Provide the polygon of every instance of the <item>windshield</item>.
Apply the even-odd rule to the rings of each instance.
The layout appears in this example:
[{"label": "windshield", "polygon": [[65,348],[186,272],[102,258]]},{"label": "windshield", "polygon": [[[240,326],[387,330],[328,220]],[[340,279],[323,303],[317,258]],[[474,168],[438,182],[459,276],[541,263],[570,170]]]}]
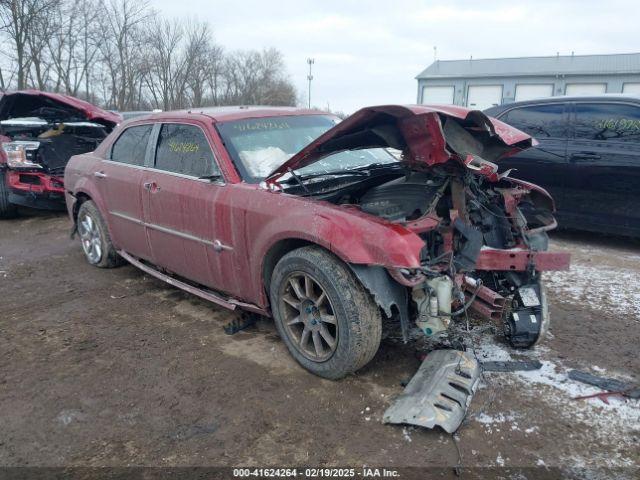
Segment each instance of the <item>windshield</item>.
[{"label": "windshield", "polygon": [[[261,181],[270,173],[314,140],[339,122],[337,118],[327,115],[300,115],[271,117],[242,120],[217,124],[218,130],[237,168],[245,181],[255,183]],[[397,159],[381,148],[339,152],[325,157],[314,163],[295,171],[301,176],[348,170],[374,164],[397,162]]]}]

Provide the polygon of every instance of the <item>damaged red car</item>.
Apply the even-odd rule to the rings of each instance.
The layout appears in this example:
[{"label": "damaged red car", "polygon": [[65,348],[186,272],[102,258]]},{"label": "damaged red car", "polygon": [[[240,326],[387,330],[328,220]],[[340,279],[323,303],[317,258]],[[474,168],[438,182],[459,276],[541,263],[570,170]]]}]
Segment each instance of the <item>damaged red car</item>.
[{"label": "damaged red car", "polygon": [[377,352],[384,323],[395,324],[406,339],[417,332],[429,338],[444,339],[470,315],[501,326],[513,347],[530,347],[543,337],[549,318],[541,271],[568,269],[569,257],[564,253],[548,251],[547,231],[555,227],[553,200],[543,189],[500,173],[494,162],[532,146],[530,136],[486,115],[460,107],[382,106],[362,109],[343,121],[323,112],[286,108],[227,108],[159,113],[123,123],[93,152],[72,157],[65,171],[66,202],[89,264],[111,268],[126,261],[175,286],[230,309],[242,309],[272,317],[290,353],[306,370],[334,380],[365,366]]},{"label": "damaged red car", "polygon": [[15,216],[18,205],[36,208],[59,210],[65,209],[63,178],[64,169],[71,156],[94,150],[122,118],[117,114],[105,111],[87,102],[70,96],[33,90],[4,93],[0,100],[0,219]]}]

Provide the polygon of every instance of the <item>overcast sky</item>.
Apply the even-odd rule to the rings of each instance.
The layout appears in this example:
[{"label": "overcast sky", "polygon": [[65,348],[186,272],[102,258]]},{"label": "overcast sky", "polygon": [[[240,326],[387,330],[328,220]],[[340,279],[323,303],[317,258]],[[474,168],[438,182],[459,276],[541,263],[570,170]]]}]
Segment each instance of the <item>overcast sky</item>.
[{"label": "overcast sky", "polygon": [[433,62],[435,45],[438,60],[484,58],[563,54],[624,53],[640,51],[637,1],[566,1],[560,0],[519,2],[513,1],[427,1],[405,0],[367,1],[337,0],[285,0],[279,1],[251,0],[226,1],[208,0],[151,0],[151,4],[167,17],[197,18],[211,23],[216,41],[227,49],[258,49],[274,46],[284,54],[289,74],[303,100],[307,94],[307,57],[315,58],[312,88],[312,104],[350,113],[362,106],[389,103],[415,103],[417,90],[416,75]]}]

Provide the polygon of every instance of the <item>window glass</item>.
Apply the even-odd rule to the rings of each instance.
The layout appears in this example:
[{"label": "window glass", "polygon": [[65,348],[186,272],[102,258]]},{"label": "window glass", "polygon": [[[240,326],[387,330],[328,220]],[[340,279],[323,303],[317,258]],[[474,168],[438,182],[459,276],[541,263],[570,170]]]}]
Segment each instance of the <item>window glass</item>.
[{"label": "window glass", "polygon": [[153,126],[150,124],[145,125],[133,126],[126,129],[115,142],[112,148],[111,160],[122,163],[140,166],[144,165],[146,148],[151,131]]},{"label": "window glass", "polygon": [[[258,182],[322,134],[336,125],[338,120],[334,117],[322,115],[300,115],[257,118],[220,123],[216,125],[224,142],[244,180],[248,182]],[[327,156],[320,160],[296,171],[300,176],[328,171],[345,170],[362,167],[376,163],[392,163],[398,160],[381,147],[370,149],[347,150]]]},{"label": "window glass", "polygon": [[632,105],[595,103],[576,103],[575,108],[576,115],[575,126],[575,136],[582,139],[597,140],[637,141],[640,137],[640,108]]},{"label": "window glass", "polygon": [[500,120],[534,137],[540,138],[555,137],[566,137],[566,125],[563,113],[564,109],[563,104],[548,104],[546,105],[535,105],[518,108],[508,111]]},{"label": "window glass", "polygon": [[213,154],[203,131],[197,126],[182,124],[163,124],[159,136],[155,161],[155,168],[167,171],[196,177],[200,177],[220,173],[218,168],[214,161]]}]

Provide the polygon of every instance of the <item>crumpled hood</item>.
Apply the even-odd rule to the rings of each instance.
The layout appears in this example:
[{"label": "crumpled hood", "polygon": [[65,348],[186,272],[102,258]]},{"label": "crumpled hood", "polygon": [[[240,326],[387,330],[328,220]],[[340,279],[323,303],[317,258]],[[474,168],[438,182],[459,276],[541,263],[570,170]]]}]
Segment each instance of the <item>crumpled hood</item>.
[{"label": "crumpled hood", "polygon": [[271,183],[288,171],[298,169],[311,164],[326,156],[343,150],[367,148],[393,148],[403,151],[403,161],[415,169],[425,169],[455,158],[474,170],[479,170],[486,174],[493,173],[489,163],[514,154],[532,146],[535,141],[528,135],[496,119],[488,117],[480,111],[456,106],[388,105],[361,109],[316,139],[267,176],[266,180]]},{"label": "crumpled hood", "polygon": [[4,94],[0,99],[0,120],[5,120],[10,118],[33,117],[40,117],[50,121],[58,121],[65,120],[64,116],[66,115],[76,120],[84,120],[102,124],[111,129],[121,122],[122,118],[119,114],[104,110],[88,102],[71,96],[34,90],[22,90]]}]

